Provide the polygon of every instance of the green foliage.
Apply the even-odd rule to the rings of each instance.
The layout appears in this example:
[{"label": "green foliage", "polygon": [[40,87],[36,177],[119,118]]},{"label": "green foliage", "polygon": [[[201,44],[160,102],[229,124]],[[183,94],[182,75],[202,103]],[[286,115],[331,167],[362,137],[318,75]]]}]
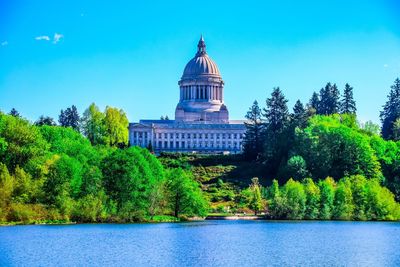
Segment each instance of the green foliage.
[{"label": "green foliage", "polygon": [[252,179],[252,183],[249,187],[250,192],[249,207],[249,208],[253,210],[255,215],[263,209],[263,204],[261,194],[261,186],[258,181],[258,178],[256,177]]},{"label": "green foliage", "polygon": [[106,142],[111,146],[126,146],[128,143],[128,126],[129,122],[124,111],[123,110],[111,107],[106,107],[105,113],[104,124],[106,135]]},{"label": "green foliage", "polygon": [[[370,137],[361,133],[354,123],[352,118],[347,115],[333,115],[331,116],[316,116],[310,119],[309,126],[303,130],[296,130],[296,152],[304,158],[313,177],[320,178],[331,176],[336,179],[348,175],[360,174],[369,177],[376,177],[381,178],[382,174],[380,170],[380,165],[373,149],[370,144]],[[352,127],[347,126],[352,124]]]},{"label": "green foliage", "polygon": [[391,88],[390,92],[388,96],[388,100],[385,104],[382,111],[381,110],[380,116],[382,123],[382,137],[387,140],[394,139],[396,138],[395,128],[395,124],[396,120],[400,118],[400,79],[397,78]]},{"label": "green foliage", "polygon": [[38,129],[25,120],[17,117],[1,114],[0,115],[0,128],[1,150],[6,151],[0,154],[0,161],[6,164],[9,170],[14,170],[17,165],[23,167],[31,160],[44,155],[44,153],[47,149],[47,145],[40,134]]},{"label": "green foliage", "polygon": [[81,128],[84,135],[88,138],[90,142],[94,145],[106,144],[105,121],[105,116],[93,102],[85,111],[81,119]]},{"label": "green foliage", "polygon": [[290,177],[296,180],[299,180],[308,176],[308,173],[306,163],[303,157],[297,155],[290,158],[287,163],[286,170],[287,174],[286,172],[287,177]]},{"label": "green foliage", "polygon": [[246,129],[246,133],[243,140],[244,145],[243,152],[247,159],[254,160],[258,158],[262,151],[263,147],[262,134],[263,128],[263,124],[261,118],[262,114],[257,101],[254,101],[253,105],[250,108],[246,115],[247,122],[245,123]]},{"label": "green foliage", "polygon": [[204,198],[202,192],[198,183],[194,181],[190,174],[179,168],[167,171],[167,184],[171,206],[174,215],[177,219],[182,214],[190,216],[196,215],[201,216],[206,216],[208,208],[208,204]]},{"label": "green foliage", "polygon": [[312,220],[317,219],[319,218],[320,202],[321,201],[320,197],[320,189],[314,182],[311,178],[306,178],[301,182],[303,183],[304,191],[306,195],[306,207],[305,212],[304,219],[308,219]]}]

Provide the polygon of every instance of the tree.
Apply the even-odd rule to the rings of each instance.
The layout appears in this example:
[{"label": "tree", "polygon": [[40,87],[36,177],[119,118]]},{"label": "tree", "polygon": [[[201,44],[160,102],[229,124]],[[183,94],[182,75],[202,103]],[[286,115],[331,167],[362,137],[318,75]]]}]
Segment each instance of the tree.
[{"label": "tree", "polygon": [[199,184],[193,180],[190,174],[179,168],[177,169],[172,169],[167,172],[167,183],[168,193],[170,197],[170,201],[173,211],[175,217],[178,218],[182,214],[189,216],[197,215],[200,216],[205,216],[207,213],[207,209],[208,205],[202,194]]},{"label": "tree", "polygon": [[393,124],[393,130],[392,139],[395,141],[399,141],[400,139],[400,118],[398,118]]},{"label": "tree", "polygon": [[286,198],[284,194],[280,189],[278,181],[274,179],[271,186],[268,188],[267,192],[267,196],[268,214],[271,218],[276,219],[281,219],[285,217],[287,213],[287,203]]},{"label": "tree", "polygon": [[9,113],[9,115],[10,115],[14,117],[19,117],[17,118],[21,117],[18,111],[14,108],[13,107]]},{"label": "tree", "polygon": [[81,128],[84,135],[88,138],[92,145],[100,145],[106,143],[105,130],[105,116],[93,102],[84,112],[81,121]]},{"label": "tree", "polygon": [[245,116],[247,120],[245,123],[246,131],[243,142],[244,142],[244,154],[247,158],[252,160],[257,159],[258,155],[262,152],[263,147],[262,138],[263,124],[261,118],[261,110],[258,105],[258,102],[255,100],[249,110]]},{"label": "tree", "polygon": [[305,178],[302,182],[304,190],[306,194],[306,206],[304,218],[312,220],[317,219],[319,218],[320,200],[320,190],[319,188],[314,182],[311,178]]},{"label": "tree", "polygon": [[355,114],[357,109],[356,108],[356,104],[353,97],[353,87],[352,87],[347,83],[346,82],[342,99],[340,105],[340,112],[343,114]]},{"label": "tree", "polygon": [[32,126],[27,120],[9,115],[0,114],[0,140],[3,139],[3,142],[0,141],[0,152],[5,148],[4,152],[0,153],[0,162],[6,163],[8,170],[15,170],[17,165],[24,168],[34,160],[45,155],[48,145],[44,140],[41,135],[38,127]]},{"label": "tree", "polygon": [[292,178],[296,180],[299,180],[306,177],[309,173],[308,174],[306,163],[302,156],[296,155],[297,156],[293,156],[288,160],[286,168],[287,173],[287,177]]},{"label": "tree", "polygon": [[339,220],[351,220],[353,217],[354,208],[353,197],[351,187],[352,187],[351,182],[348,178],[343,178],[338,182],[335,194],[334,203],[334,207],[332,215],[333,218]]},{"label": "tree", "polygon": [[379,135],[380,133],[380,126],[371,121],[367,121],[362,125],[362,129],[366,132],[371,135]]},{"label": "tree", "polygon": [[264,155],[267,164],[272,173],[276,173],[280,165],[286,163],[289,150],[292,144],[291,141],[293,134],[289,127],[290,118],[287,105],[288,100],[284,96],[281,90],[277,86],[273,91],[270,98],[266,99],[266,108],[263,109],[264,113],[265,124],[263,133],[264,145]]},{"label": "tree", "polygon": [[273,133],[279,133],[283,131],[287,126],[289,122],[289,114],[287,104],[288,101],[283,94],[279,87],[274,88],[270,98],[266,99],[266,108],[263,109],[266,122],[266,126],[267,130]]},{"label": "tree", "polygon": [[295,145],[294,149],[297,154],[303,157],[307,164],[307,168],[311,173],[314,178],[322,179],[325,177],[330,176],[336,179],[349,175],[361,174],[370,178],[375,177],[382,177],[380,166],[374,150],[371,146],[370,137],[361,132],[352,119],[347,117],[352,117],[352,115],[340,115],[337,114],[329,116],[315,116],[310,119],[308,128],[296,131]]},{"label": "tree", "polygon": [[109,146],[126,146],[128,143],[128,128],[129,122],[124,111],[121,109],[114,108],[107,106],[105,112],[105,117],[104,122],[105,126],[106,140]]},{"label": "tree", "polygon": [[336,85],[337,84],[332,84],[328,82],[326,86],[320,90],[320,99],[318,107],[317,114],[327,115],[334,114],[339,112],[339,101],[340,93]]},{"label": "tree", "polygon": [[331,219],[334,206],[335,190],[335,185],[336,187],[335,181],[330,177],[328,177],[324,180],[319,181],[318,185],[320,190],[320,219],[327,220]]},{"label": "tree", "polygon": [[283,187],[283,192],[285,193],[286,199],[287,211],[286,218],[289,219],[303,219],[306,209],[306,203],[307,197],[302,184],[299,182],[292,179],[289,179],[285,185]]},{"label": "tree", "polygon": [[0,221],[6,221],[7,218],[6,218],[11,200],[12,192],[13,194],[14,181],[13,177],[10,175],[7,168],[4,164],[0,162]]},{"label": "tree", "polygon": [[308,116],[307,110],[304,107],[300,100],[297,100],[295,104],[293,109],[292,120],[294,127],[298,127],[305,128],[307,124]]},{"label": "tree", "polygon": [[398,77],[392,86],[391,85],[391,90],[388,96],[388,100],[385,104],[382,112],[381,110],[380,116],[382,123],[382,128],[381,130],[383,138],[387,139],[393,139],[393,127],[395,122],[400,116],[400,80]]},{"label": "tree", "polygon": [[317,92],[313,92],[312,97],[311,97],[307,106],[308,109],[310,110],[310,109],[314,110],[314,113],[317,113],[315,112],[319,111],[319,106],[320,102],[319,95]]},{"label": "tree", "polygon": [[59,122],[60,126],[67,127],[72,127],[74,130],[79,131],[79,123],[80,119],[79,118],[79,114],[75,105],[71,105],[73,106],[67,108],[64,112],[64,110],[61,110],[59,117]]},{"label": "tree", "polygon": [[249,188],[251,193],[249,207],[254,211],[254,215],[257,215],[258,212],[262,210],[263,206],[261,194],[261,186],[258,181],[258,179],[259,178],[256,177],[252,178],[252,184],[250,184]]},{"label": "tree", "polygon": [[38,120],[34,123],[37,126],[41,126],[45,125],[52,126],[56,126],[56,123],[53,118],[49,117],[50,116],[45,116],[41,115]]}]

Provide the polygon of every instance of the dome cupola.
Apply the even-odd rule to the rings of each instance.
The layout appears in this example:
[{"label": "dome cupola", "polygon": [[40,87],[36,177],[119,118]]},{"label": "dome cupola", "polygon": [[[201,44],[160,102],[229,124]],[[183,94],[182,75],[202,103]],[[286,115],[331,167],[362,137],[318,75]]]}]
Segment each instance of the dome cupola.
[{"label": "dome cupola", "polygon": [[206,44],[202,35],[197,46],[198,50],[194,57],[188,62],[185,68],[182,76],[182,80],[191,79],[208,78],[206,77],[217,78],[221,78],[219,70],[216,64],[208,55],[206,51]]},{"label": "dome cupola", "polygon": [[224,83],[222,79],[218,68],[216,64],[208,55],[206,51],[206,45],[203,37],[201,36],[197,46],[197,51],[194,58],[191,59],[186,65],[182,76],[179,82],[180,92],[180,98],[175,113],[175,120],[178,121],[185,122],[228,123],[229,119],[228,111],[223,101],[223,91]]}]

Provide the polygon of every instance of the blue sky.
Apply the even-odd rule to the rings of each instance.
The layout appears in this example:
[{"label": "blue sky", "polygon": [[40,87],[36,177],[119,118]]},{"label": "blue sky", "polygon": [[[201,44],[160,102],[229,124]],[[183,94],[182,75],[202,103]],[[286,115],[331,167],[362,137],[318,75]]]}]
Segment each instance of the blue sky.
[{"label": "blue sky", "polygon": [[200,34],[204,34],[208,53],[218,65],[225,83],[225,101],[230,112],[231,119],[241,119],[256,98],[262,105],[275,86],[280,86],[289,100],[290,109],[298,98],[306,103],[314,90],[318,90],[329,81],[337,83],[342,90],[346,81],[353,86],[360,121],[379,121],[379,113],[394,80],[400,76],[400,2],[395,0],[346,1],[113,1],[36,1],[0,0],[0,109],[7,112],[14,106],[26,119],[35,120],[42,114],[58,118],[59,110],[75,104],[81,113],[94,101],[102,110],[107,105],[119,107],[125,110],[130,121],[136,121],[142,118],[153,119],[168,114],[172,119],[179,95],[177,83],[181,76],[185,65],[194,55]]}]

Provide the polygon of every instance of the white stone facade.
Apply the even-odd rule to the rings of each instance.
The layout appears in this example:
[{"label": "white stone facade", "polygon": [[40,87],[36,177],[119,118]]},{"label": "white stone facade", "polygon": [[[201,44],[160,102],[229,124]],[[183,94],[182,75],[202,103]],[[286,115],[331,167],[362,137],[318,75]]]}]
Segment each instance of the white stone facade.
[{"label": "white stone facade", "polygon": [[214,153],[240,153],[242,150],[242,145],[243,139],[246,129],[243,121],[230,121],[228,110],[224,103],[223,96],[224,83],[222,79],[217,66],[207,55],[203,38],[201,38],[198,45],[198,50],[195,56],[186,66],[179,84],[180,88],[180,97],[175,113],[175,120],[142,120],[138,123],[130,123],[129,128],[129,138],[130,144],[145,147],[151,146],[157,154],[164,151],[175,152]]}]

